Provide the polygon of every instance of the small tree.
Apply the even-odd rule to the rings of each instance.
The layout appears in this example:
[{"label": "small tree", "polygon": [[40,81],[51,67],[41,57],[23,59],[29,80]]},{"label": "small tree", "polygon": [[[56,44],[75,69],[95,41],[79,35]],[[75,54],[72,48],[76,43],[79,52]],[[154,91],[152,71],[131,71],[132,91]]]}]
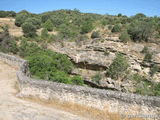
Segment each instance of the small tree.
[{"label": "small tree", "polygon": [[25,37],[32,37],[36,36],[36,29],[34,25],[30,23],[25,23],[22,25],[22,29]]},{"label": "small tree", "polygon": [[15,21],[15,25],[19,27],[23,24],[28,17],[28,15],[24,13],[20,13],[22,14],[18,14],[16,17]]},{"label": "small tree", "polygon": [[47,29],[49,31],[53,31],[53,24],[49,18],[44,24],[43,27]]},{"label": "small tree", "polygon": [[118,54],[115,59],[114,59],[112,63],[109,67],[109,70],[108,68],[106,75],[107,73],[107,76],[112,78],[113,79],[119,79],[121,77],[125,77],[126,76],[126,72],[127,72],[129,66],[128,61],[124,55],[120,54]]}]

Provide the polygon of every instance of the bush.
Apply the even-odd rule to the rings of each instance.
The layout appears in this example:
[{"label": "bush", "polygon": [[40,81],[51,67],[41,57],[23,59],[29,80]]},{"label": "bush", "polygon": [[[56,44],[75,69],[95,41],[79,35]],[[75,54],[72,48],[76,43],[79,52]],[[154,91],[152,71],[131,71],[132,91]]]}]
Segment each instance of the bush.
[{"label": "bush", "polygon": [[119,39],[123,41],[124,43],[128,43],[126,42],[130,41],[130,37],[127,32],[123,32],[120,36]]},{"label": "bush", "polygon": [[11,52],[15,54],[18,52],[18,47],[14,38],[9,35],[8,26],[4,26],[6,27],[2,27],[3,31],[4,32],[0,33],[0,50],[3,52]]},{"label": "bush", "polygon": [[150,73],[151,76],[155,76],[153,75],[156,74],[160,69],[157,65],[153,65],[151,68]]},{"label": "bush", "polygon": [[148,62],[147,63],[151,62],[152,58],[152,53],[148,52],[147,52],[144,59],[144,62]]},{"label": "bush", "polygon": [[150,52],[149,51],[148,47],[145,46],[141,52],[146,54],[146,53]]},{"label": "bush", "polygon": [[92,31],[94,27],[93,26],[92,22],[86,22],[82,24],[81,29],[81,33],[83,34],[84,33],[88,33]]},{"label": "bush", "polygon": [[36,35],[36,28],[33,24],[26,22],[28,23],[24,23],[22,26],[22,29],[25,37],[35,37]]},{"label": "bush", "polygon": [[8,16],[7,12],[5,11],[0,11],[0,18],[4,18]]},{"label": "bush", "polygon": [[49,31],[53,31],[53,24],[49,18],[44,24],[43,27],[47,29]]},{"label": "bush", "polygon": [[112,28],[112,32],[120,32],[121,31],[121,27],[117,24]]},{"label": "bush", "polygon": [[24,13],[22,14],[18,14],[16,17],[15,21],[15,25],[19,27],[23,24],[28,17],[28,15]]},{"label": "bush", "polygon": [[112,25],[109,25],[108,28],[110,30],[112,30]]},{"label": "bush", "polygon": [[99,71],[95,76],[92,77],[92,80],[98,84],[100,84],[100,81],[102,80],[102,76]]},{"label": "bush", "polygon": [[73,76],[71,79],[72,83],[74,84],[83,86],[84,84],[84,82],[82,78],[78,76]]},{"label": "bush", "polygon": [[92,31],[91,38],[99,38],[100,36],[99,31],[94,31],[93,33]]},{"label": "bush", "polygon": [[41,32],[41,36],[42,38],[46,38],[49,37],[48,31],[45,27]]},{"label": "bush", "polygon": [[72,26],[67,26],[69,25],[62,24],[59,29],[59,35],[62,39],[67,38],[65,39],[72,38],[76,38],[78,36],[78,32],[74,29],[74,26],[72,29]]},{"label": "bush", "polygon": [[50,16],[48,15],[43,15],[41,18],[42,23],[45,23],[49,18],[50,20]]},{"label": "bush", "polygon": [[127,31],[128,31],[128,33],[133,41],[136,42],[137,41],[141,42],[142,41],[148,42],[149,38],[151,37],[153,33],[152,24],[151,23],[143,22],[140,22],[136,23],[132,23],[129,27]]},{"label": "bush", "polygon": [[[67,56],[61,54],[55,53],[49,50],[44,50],[38,49],[39,52],[37,52],[37,48],[35,45],[35,49],[32,45],[32,48],[34,50],[31,50],[32,54],[28,54],[30,55],[26,57],[29,62],[29,66],[31,74],[33,77],[36,76],[36,78],[49,80],[51,81],[64,83],[68,84],[72,84],[83,85],[83,81],[80,77],[76,76],[75,76],[71,78],[68,73],[70,73],[74,67],[72,63],[67,57]],[[27,48],[31,49],[31,46]]]},{"label": "bush", "polygon": [[35,18],[29,18],[24,22],[33,24],[36,28],[37,29],[39,29],[41,25],[41,21],[39,19]]},{"label": "bush", "polygon": [[109,68],[106,73],[108,77],[111,77],[113,79],[119,79],[121,76],[121,78],[126,76],[126,72],[127,72],[129,66],[128,61],[124,55],[120,54],[118,54],[115,59],[114,59],[112,63],[109,67]]},{"label": "bush", "polygon": [[105,51],[104,54],[105,56],[109,56],[110,52],[109,51]]}]

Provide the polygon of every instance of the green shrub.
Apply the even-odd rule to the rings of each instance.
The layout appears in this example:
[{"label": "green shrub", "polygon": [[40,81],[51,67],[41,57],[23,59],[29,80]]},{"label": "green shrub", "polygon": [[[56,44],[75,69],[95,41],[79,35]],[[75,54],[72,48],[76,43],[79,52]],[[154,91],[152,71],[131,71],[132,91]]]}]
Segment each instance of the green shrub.
[{"label": "green shrub", "polygon": [[112,25],[109,25],[108,28],[110,30],[112,30]]},{"label": "green shrub", "polygon": [[106,51],[104,53],[105,56],[109,56],[110,52]]},{"label": "green shrub", "polygon": [[19,51],[16,41],[10,41],[9,44],[9,51],[13,53],[14,54],[15,54]]},{"label": "green shrub", "polygon": [[121,30],[121,29],[120,25],[116,24],[112,29],[112,32],[120,32]]},{"label": "green shrub", "polygon": [[123,41],[125,43],[129,42],[130,41],[130,37],[127,32],[123,32],[120,36],[119,39]]},{"label": "green shrub", "polygon": [[72,83],[74,84],[83,86],[84,84],[84,82],[82,78],[78,76],[73,76],[71,79]]},{"label": "green shrub", "polygon": [[22,29],[25,37],[35,37],[36,35],[36,27],[32,24],[27,22],[27,23],[22,24]]},{"label": "green shrub", "polygon": [[46,38],[49,37],[48,31],[45,27],[41,32],[41,36],[42,38]]},{"label": "green shrub", "polygon": [[[38,50],[37,49],[36,45],[35,48],[32,46],[31,54],[28,54],[30,55],[26,57],[29,62],[29,66],[30,70],[32,76],[36,76],[36,78],[49,80],[51,81],[64,83],[68,84],[72,84],[83,85],[83,80],[77,76],[75,76],[72,78],[70,77],[68,73],[70,73],[74,67],[72,63],[67,57],[67,56],[61,54],[55,53],[49,50],[42,50],[38,48]],[[29,50],[31,48],[31,44],[29,48],[28,46]],[[40,51],[38,52],[36,51]]]},{"label": "green shrub", "polygon": [[29,18],[24,22],[27,22],[32,24],[37,28],[35,29],[39,29],[41,25],[41,21],[39,19],[35,18]]},{"label": "green shrub", "polygon": [[128,61],[125,56],[121,54],[117,54],[116,58],[114,59],[112,63],[109,67],[109,68],[106,73],[107,76],[112,78],[113,79],[118,79],[123,77],[126,76],[126,72],[127,72],[129,66]]},{"label": "green shrub", "polygon": [[136,93],[140,94],[145,95],[157,96],[160,95],[160,83],[157,84],[152,82],[145,77],[140,75],[137,73],[133,75],[133,80],[135,81],[135,85]]},{"label": "green shrub", "polygon": [[15,54],[18,52],[18,47],[16,43],[16,40],[12,37],[9,35],[8,26],[4,26],[3,28],[2,26],[2,30],[3,30],[0,34],[0,50],[3,52],[7,52],[5,53],[10,52],[11,52]]},{"label": "green shrub", "polygon": [[100,84],[100,81],[102,80],[102,76],[99,71],[95,76],[92,77],[92,80],[98,84]]},{"label": "green shrub", "polygon": [[148,47],[145,46],[141,52],[146,54],[146,53],[150,52],[149,51]]},{"label": "green shrub", "polygon": [[156,65],[154,65],[151,67],[150,74],[151,76],[155,76],[153,75],[158,72],[160,68]]},{"label": "green shrub", "polygon": [[88,33],[92,31],[94,27],[93,26],[92,22],[86,22],[82,24],[81,29],[81,33]]},{"label": "green shrub", "polygon": [[99,38],[100,36],[99,31],[95,31],[93,32],[92,32],[91,36],[92,40],[94,38]]},{"label": "green shrub", "polygon": [[43,25],[43,27],[47,29],[49,31],[53,31],[53,24],[49,18]]},{"label": "green shrub", "polygon": [[152,36],[153,32],[153,27],[151,26],[154,26],[150,23],[144,22],[140,22],[136,23],[132,23],[129,27],[127,31],[128,31],[128,33],[133,41],[136,42],[137,41],[142,42],[143,41],[148,42],[149,38]]},{"label": "green shrub", "polygon": [[0,18],[4,18],[8,16],[8,15],[6,11],[2,11],[1,9],[0,14]]},{"label": "green shrub", "polygon": [[15,21],[15,25],[19,27],[23,24],[28,17],[28,15],[24,13],[25,14],[18,14],[16,17]]},{"label": "green shrub", "polygon": [[148,62],[147,63],[151,62],[152,58],[152,53],[148,52],[147,52],[144,59],[144,62]]}]

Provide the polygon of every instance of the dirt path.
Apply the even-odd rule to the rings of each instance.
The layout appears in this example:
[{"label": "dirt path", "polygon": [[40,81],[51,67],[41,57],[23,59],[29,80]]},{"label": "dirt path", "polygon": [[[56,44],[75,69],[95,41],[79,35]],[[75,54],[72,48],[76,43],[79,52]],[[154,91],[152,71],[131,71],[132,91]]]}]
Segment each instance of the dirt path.
[{"label": "dirt path", "polygon": [[53,108],[47,107],[40,104],[24,100],[18,98],[14,95],[16,92],[15,86],[16,80],[16,73],[17,69],[16,68],[5,63],[1,61],[0,62],[0,120],[87,120],[87,119],[70,113],[60,110]]}]

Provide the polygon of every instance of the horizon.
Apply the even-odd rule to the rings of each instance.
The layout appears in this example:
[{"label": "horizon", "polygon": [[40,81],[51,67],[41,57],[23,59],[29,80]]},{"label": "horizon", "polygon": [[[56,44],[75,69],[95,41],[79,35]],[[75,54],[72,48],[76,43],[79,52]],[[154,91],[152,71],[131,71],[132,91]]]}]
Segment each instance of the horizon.
[{"label": "horizon", "polygon": [[89,0],[87,1],[83,0],[79,1],[69,0],[70,1],[61,0],[57,1],[53,0],[45,0],[47,1],[39,0],[30,1],[32,0],[22,0],[24,1],[18,0],[14,1],[10,0],[1,0],[0,2],[1,6],[0,10],[8,11],[12,11],[19,12],[23,10],[27,10],[29,12],[37,14],[44,13],[42,12],[54,11],[62,9],[67,9],[74,10],[75,8],[79,10],[80,12],[85,13],[94,13],[103,15],[107,14],[112,15],[117,15],[120,13],[129,17],[137,14],[138,13],[142,13],[149,17],[160,16],[159,10],[160,12],[160,6],[159,8],[160,1],[158,0],[140,0],[142,1],[136,0],[115,0],[111,1],[105,0],[95,0],[93,1]]}]

